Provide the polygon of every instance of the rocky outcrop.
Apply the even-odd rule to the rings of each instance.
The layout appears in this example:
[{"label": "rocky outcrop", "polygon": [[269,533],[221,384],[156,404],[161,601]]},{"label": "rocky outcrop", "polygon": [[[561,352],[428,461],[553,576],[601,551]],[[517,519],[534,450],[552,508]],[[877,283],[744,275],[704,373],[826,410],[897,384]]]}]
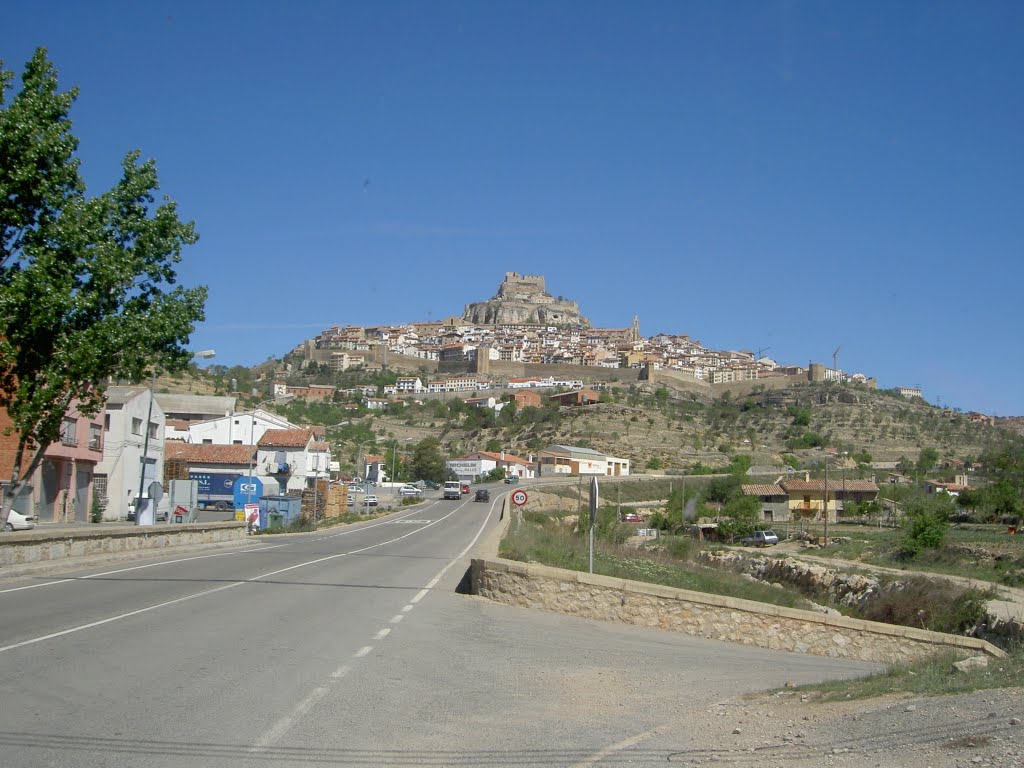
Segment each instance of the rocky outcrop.
[{"label": "rocky outcrop", "polygon": [[[700,552],[699,559],[703,564],[726,569],[746,575],[759,581],[795,588],[804,596],[832,604],[858,607],[863,606],[886,590],[902,590],[904,582],[895,579],[884,583],[875,577],[841,571],[820,564],[803,561],[793,558],[749,557],[741,553],[729,550]],[[987,601],[987,615],[983,625],[976,628],[975,635],[1005,646],[1019,643],[1024,636],[1024,625],[1011,603],[996,599]]]},{"label": "rocky outcrop", "polygon": [[539,275],[524,275],[514,272],[508,272],[494,297],[486,301],[466,305],[463,319],[476,325],[518,325],[529,324],[558,326],[573,325],[590,326],[589,321],[581,315],[577,302],[554,297],[546,292],[544,277]]},{"label": "rocky outcrop", "polygon": [[879,579],[858,574],[846,573],[817,564],[801,561],[794,558],[748,557],[733,551],[701,551],[700,560],[705,564],[748,574],[760,581],[776,583],[795,588],[805,595],[814,599],[825,599],[829,603],[852,606],[861,604],[879,592],[880,584]]}]

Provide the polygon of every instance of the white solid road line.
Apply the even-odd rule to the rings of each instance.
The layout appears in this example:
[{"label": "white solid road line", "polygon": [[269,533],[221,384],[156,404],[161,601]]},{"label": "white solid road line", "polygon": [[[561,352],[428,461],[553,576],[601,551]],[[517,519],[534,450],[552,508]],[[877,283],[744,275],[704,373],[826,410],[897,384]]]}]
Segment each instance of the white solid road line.
[{"label": "white solid road line", "polygon": [[[294,545],[293,542],[279,544],[260,546],[247,549],[228,552],[221,552],[176,559],[118,569],[90,575],[61,579],[42,583],[38,583],[0,590],[0,594],[12,593],[20,591],[73,583],[85,580],[101,578],[122,573],[196,560],[258,552]],[[327,535],[314,538],[314,542],[340,536],[348,535],[406,518],[418,513],[422,513],[425,509],[418,509],[410,512],[397,518],[370,524]]]},{"label": "white solid road line", "polygon": [[161,603],[75,627],[70,628],[13,644],[0,647],[0,653],[34,644],[96,627],[187,601],[192,599],[209,595],[247,583],[240,581]]},{"label": "white solid road line", "polygon": [[0,594],[15,592],[42,587],[46,587],[100,578],[133,571],[197,560],[256,552],[287,546],[287,543],[236,551],[214,553],[128,567],[100,573],[68,578],[47,582],[0,590]]},{"label": "white solid road line", "polygon": [[[181,603],[192,599],[209,595],[244,584],[249,583],[307,566],[367,551],[390,544],[420,533],[432,526],[445,520],[462,507],[458,507],[432,523],[397,537],[365,547],[312,560],[211,589],[202,591],[126,613],[116,615],[92,622],[5,646],[0,646],[0,653],[61,637]],[[454,562],[462,557],[481,535],[482,527],[468,547],[454,560],[447,565],[430,584],[428,588],[435,584]],[[150,567],[158,564],[150,564],[150,566],[139,566],[135,568]],[[490,513],[484,521],[484,527],[490,517]],[[184,558],[189,560],[198,558]]]}]

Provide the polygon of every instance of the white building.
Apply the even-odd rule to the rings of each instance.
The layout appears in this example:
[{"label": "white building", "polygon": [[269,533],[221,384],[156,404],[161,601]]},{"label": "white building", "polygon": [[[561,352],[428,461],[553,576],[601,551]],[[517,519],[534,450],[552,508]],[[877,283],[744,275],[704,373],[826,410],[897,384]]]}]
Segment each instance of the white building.
[{"label": "white building", "polygon": [[506,475],[513,475],[521,479],[532,479],[535,475],[532,463],[528,460],[503,452],[499,453],[484,451],[478,451],[463,457],[451,459],[446,462],[449,469],[461,480],[470,482],[489,473],[499,467],[504,469]]},{"label": "white building", "polygon": [[236,413],[231,415],[189,424],[185,430],[168,429],[167,439],[182,439],[186,443],[225,445],[256,445],[267,429],[293,429],[298,428],[282,416],[260,409],[250,412]]},{"label": "white building", "polygon": [[315,443],[313,432],[305,429],[268,429],[257,443],[256,468],[254,473],[275,478],[283,492],[298,491],[313,487],[313,480],[319,472],[329,471],[329,454],[325,463],[322,457],[324,451]]},{"label": "white building", "polygon": [[[103,457],[96,467],[94,476],[95,490],[104,505],[104,519],[127,519],[129,503],[139,492],[143,451],[146,455],[146,475],[143,485],[145,494],[151,481],[163,482],[165,415],[158,398],[151,398],[148,387],[109,386],[106,391],[107,401],[104,414]],[[148,444],[146,438],[147,430],[149,435]]]}]

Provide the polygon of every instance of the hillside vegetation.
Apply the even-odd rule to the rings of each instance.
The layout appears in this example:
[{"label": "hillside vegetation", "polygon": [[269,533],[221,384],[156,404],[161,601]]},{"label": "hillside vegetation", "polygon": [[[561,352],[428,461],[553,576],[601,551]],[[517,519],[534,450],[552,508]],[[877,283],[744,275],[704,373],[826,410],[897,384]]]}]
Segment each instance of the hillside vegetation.
[{"label": "hillside vegetation", "polygon": [[819,455],[822,447],[847,456],[848,464],[906,460],[914,463],[922,450],[933,449],[939,459],[973,460],[992,444],[1013,438],[1009,432],[969,420],[968,415],[885,392],[842,385],[807,384],[782,390],[756,392],[737,400],[728,393],[710,402],[691,396],[676,398],[667,390],[634,385],[602,391],[602,402],[590,406],[526,408],[516,413],[510,404],[500,414],[463,403],[461,399],[433,400],[421,405],[394,406],[382,415],[369,417],[377,434],[401,440],[436,435],[449,454],[457,455],[488,448],[528,457],[552,443],[575,445],[630,459],[636,472],[645,468],[686,471],[696,464],[712,467],[726,466],[735,454],[747,454],[753,464],[780,465],[787,454],[802,460]]}]

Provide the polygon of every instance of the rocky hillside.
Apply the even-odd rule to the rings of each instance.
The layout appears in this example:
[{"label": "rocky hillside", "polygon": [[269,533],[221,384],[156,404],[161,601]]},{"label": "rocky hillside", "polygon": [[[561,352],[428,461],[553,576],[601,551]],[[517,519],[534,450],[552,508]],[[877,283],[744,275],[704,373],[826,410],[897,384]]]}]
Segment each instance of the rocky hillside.
[{"label": "rocky hillside", "polygon": [[669,470],[689,467],[698,461],[709,466],[724,466],[734,454],[749,454],[754,464],[778,465],[788,452],[806,460],[821,456],[821,446],[850,456],[845,463],[854,465],[853,454],[869,454],[872,461],[916,460],[922,448],[935,448],[940,459],[974,459],[991,443],[1007,438],[1008,431],[988,424],[972,422],[968,415],[866,388],[821,384],[807,384],[786,389],[756,392],[739,399],[726,395],[706,403],[693,396],[678,399],[665,390],[639,386],[604,391],[601,402],[590,406],[524,411],[513,418],[482,419],[469,408],[453,414],[435,405],[409,407],[401,414],[374,417],[376,433],[408,441],[428,434],[438,436],[452,456],[482,449],[489,443],[524,457],[552,443],[584,446],[631,460],[636,471],[649,466]]}]

